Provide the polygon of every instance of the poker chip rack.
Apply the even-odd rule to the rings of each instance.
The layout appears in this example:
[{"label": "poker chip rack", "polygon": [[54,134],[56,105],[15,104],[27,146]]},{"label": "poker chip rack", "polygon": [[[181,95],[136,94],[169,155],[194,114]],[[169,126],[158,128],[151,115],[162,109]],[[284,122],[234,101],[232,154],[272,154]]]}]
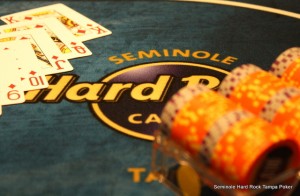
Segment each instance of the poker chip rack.
[{"label": "poker chip rack", "polygon": [[223,79],[216,93],[200,84],[193,86],[184,87],[174,94],[166,104],[161,115],[162,122],[160,127],[154,135],[152,162],[152,170],[160,182],[164,184],[179,195],[198,196],[203,191],[207,195],[236,195],[240,196],[265,195],[289,195],[300,190],[299,182],[300,178],[300,158],[299,154],[300,146],[299,122],[300,118],[300,47],[287,49],[274,62],[268,72],[252,64],[244,64],[234,69]]},{"label": "poker chip rack", "polygon": [[[156,131],[154,135],[154,139],[152,151],[152,164],[151,162],[152,173],[156,176],[159,183],[161,183],[173,191],[176,195],[180,195],[191,196],[197,192],[197,195],[201,195],[201,188],[205,186],[209,187],[211,191],[213,190],[216,194],[232,196],[243,196],[264,195],[265,191],[269,191],[269,189],[246,189],[230,188],[224,189],[214,188],[215,185],[221,185],[229,187],[233,186],[228,183],[222,177],[217,175],[214,171],[206,166],[199,160],[193,157],[185,150],[166,135],[160,131]],[[186,188],[182,188],[174,178],[170,177],[170,170],[176,166],[180,166],[184,165],[192,168],[199,178],[195,180],[200,180],[198,181],[200,190],[186,190]],[[265,186],[272,186],[280,184],[284,184],[288,179],[294,179],[288,182],[294,189],[280,190],[280,195],[291,195],[295,188],[298,184],[300,179],[300,168],[296,169],[291,169],[284,171],[284,172],[268,182],[264,183]],[[196,187],[190,187],[187,189],[192,189]]]}]

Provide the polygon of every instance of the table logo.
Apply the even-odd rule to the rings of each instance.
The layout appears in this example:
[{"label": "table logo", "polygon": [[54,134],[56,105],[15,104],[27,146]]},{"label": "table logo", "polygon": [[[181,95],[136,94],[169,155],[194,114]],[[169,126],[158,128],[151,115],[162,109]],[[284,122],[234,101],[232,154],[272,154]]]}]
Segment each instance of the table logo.
[{"label": "table logo", "polygon": [[218,87],[222,79],[226,76],[227,72],[221,69],[202,64],[182,62],[157,62],[137,65],[120,70],[102,79],[101,82],[106,84],[107,88],[102,93],[104,96],[100,102],[90,103],[93,112],[99,119],[109,126],[123,133],[139,138],[149,140],[154,140],[153,133],[158,128],[161,121],[160,114],[164,106],[171,96],[181,88],[188,85],[194,85],[200,83],[206,84],[209,88],[214,89]]},{"label": "table logo", "polygon": [[173,94],[183,87],[196,84],[201,83],[212,89],[216,89],[228,72],[224,70],[214,67],[197,63],[179,62],[157,62],[153,63],[140,64],[122,69],[108,75],[96,82],[76,82],[79,76],[73,74],[55,75],[47,76],[49,87],[45,89],[30,91],[26,92],[26,103],[34,103],[40,101],[46,103],[59,103],[64,99],[68,101],[77,103],[86,102],[90,105],[91,110],[95,116],[97,118],[110,127],[116,130],[131,136],[147,140],[154,140],[153,132],[158,129],[161,122],[160,115],[164,106]]}]

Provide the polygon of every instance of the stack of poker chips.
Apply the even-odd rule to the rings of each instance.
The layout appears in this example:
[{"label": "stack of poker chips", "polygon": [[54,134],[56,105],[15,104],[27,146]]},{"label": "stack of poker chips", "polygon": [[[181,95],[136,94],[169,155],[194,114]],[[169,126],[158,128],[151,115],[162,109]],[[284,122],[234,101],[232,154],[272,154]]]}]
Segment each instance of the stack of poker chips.
[{"label": "stack of poker chips", "polygon": [[[186,150],[190,155],[213,171],[229,185],[246,185],[265,184],[287,170],[297,170],[300,165],[300,134],[299,130],[300,110],[300,77],[296,77],[300,69],[300,48],[293,48],[281,54],[273,64],[269,73],[252,64],[245,64],[233,70],[222,82],[217,93],[202,85],[190,86],[183,88],[173,95],[164,108],[161,115],[162,123],[161,132]],[[289,183],[290,179],[282,183]]]},{"label": "stack of poker chips", "polygon": [[249,64],[240,66],[232,71],[231,74],[226,77],[220,86],[219,91],[220,93],[249,111],[257,115],[275,125],[279,126],[286,131],[298,141],[300,141],[300,131],[298,131],[300,127],[299,121],[300,119],[300,77],[298,77],[300,73],[300,48],[291,48],[280,55],[272,65],[269,72],[265,71],[254,65]]}]

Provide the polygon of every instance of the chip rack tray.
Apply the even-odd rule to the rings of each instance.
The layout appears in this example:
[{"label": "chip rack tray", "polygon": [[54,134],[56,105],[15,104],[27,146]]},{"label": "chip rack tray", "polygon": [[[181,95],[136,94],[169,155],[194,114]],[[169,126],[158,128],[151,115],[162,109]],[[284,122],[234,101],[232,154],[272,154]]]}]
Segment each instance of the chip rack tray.
[{"label": "chip rack tray", "polygon": [[[186,192],[179,187],[175,179],[170,177],[170,172],[174,166],[181,166],[183,165],[192,168],[199,177],[199,183],[208,187],[214,191],[214,185],[225,185],[230,186],[222,177],[217,175],[213,170],[204,165],[201,161],[191,157],[188,152],[184,150],[160,131],[156,131],[154,134],[155,138],[153,142],[152,153],[151,169],[153,174],[157,177],[158,181],[173,191],[178,195],[191,196],[195,196]],[[291,195],[295,188],[298,184],[300,179],[300,167],[296,169],[291,169],[287,170],[275,178],[264,184],[264,185],[269,186],[281,184],[287,180],[293,178],[292,182],[288,185],[292,185],[293,189],[288,189],[280,190],[280,195]],[[269,189],[256,189],[250,190],[233,189],[229,189],[215,190],[215,191],[221,195],[236,196],[251,196],[260,194],[264,194]]]}]

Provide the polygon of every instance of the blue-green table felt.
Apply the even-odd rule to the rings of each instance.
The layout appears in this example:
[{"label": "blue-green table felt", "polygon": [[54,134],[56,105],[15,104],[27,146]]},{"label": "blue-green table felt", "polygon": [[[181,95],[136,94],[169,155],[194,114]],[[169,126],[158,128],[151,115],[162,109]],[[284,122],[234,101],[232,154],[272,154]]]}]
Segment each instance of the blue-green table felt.
[{"label": "blue-green table felt", "polygon": [[[206,3],[194,3],[162,1],[60,1],[67,5],[106,27],[112,31],[112,35],[84,42],[94,55],[88,57],[70,60],[75,69],[71,72],[60,74],[73,74],[79,76],[77,83],[84,82],[96,82],[108,75],[119,70],[138,64],[166,61],[180,61],[204,64],[229,71],[244,63],[253,63],[267,70],[275,58],[283,51],[288,48],[300,45],[300,20],[292,17],[250,9]],[[152,142],[126,135],[108,126],[94,115],[88,102],[76,103],[63,98],[59,103],[53,103],[37,102],[3,107],[3,114],[0,118],[0,195],[126,195],[130,196],[139,195],[173,195],[173,193],[157,182],[144,182],[150,170]],[[117,64],[109,60],[109,57],[129,53],[136,55],[138,51],[145,51],[154,50],[161,51],[165,49],[171,50],[175,49],[196,51],[203,50],[224,55],[238,57],[237,61],[229,65],[205,59],[166,56],[138,59]],[[59,1],[1,1],[0,15],[3,15],[60,2]],[[300,13],[300,5],[298,1],[255,1],[245,0],[244,2]],[[128,172],[128,168],[144,168],[146,172],[141,172],[141,178],[138,183],[133,181],[133,172]],[[115,111],[115,116],[122,115],[120,111]]]}]

